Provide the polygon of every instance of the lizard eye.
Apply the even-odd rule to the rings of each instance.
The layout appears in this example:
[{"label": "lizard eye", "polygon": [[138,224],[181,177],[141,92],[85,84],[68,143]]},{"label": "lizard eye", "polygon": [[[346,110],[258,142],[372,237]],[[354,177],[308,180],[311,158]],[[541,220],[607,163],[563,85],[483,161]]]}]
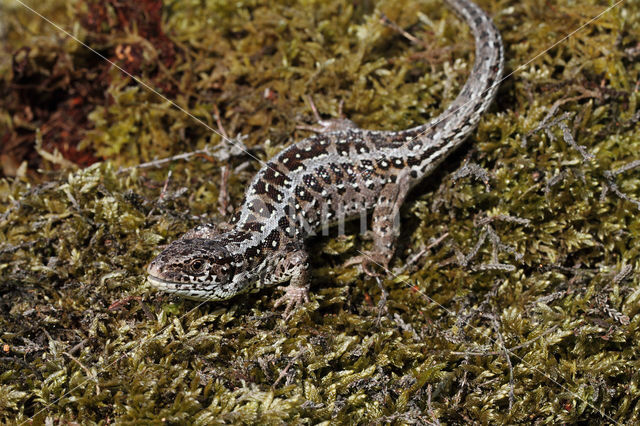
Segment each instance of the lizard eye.
[{"label": "lizard eye", "polygon": [[203,271],[205,264],[202,260],[198,259],[192,261],[189,265],[190,269],[195,273],[199,273]]}]

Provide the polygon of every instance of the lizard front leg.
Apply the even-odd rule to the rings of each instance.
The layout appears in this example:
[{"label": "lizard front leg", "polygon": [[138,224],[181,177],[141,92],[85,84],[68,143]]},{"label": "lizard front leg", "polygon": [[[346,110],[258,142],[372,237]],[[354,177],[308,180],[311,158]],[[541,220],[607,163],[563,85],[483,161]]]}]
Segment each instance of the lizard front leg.
[{"label": "lizard front leg", "polygon": [[276,300],[274,307],[278,307],[286,303],[286,306],[283,315],[287,320],[292,313],[294,308],[309,302],[308,261],[308,255],[302,244],[295,246],[277,261],[271,278],[272,282],[276,283],[289,281],[289,285],[278,287],[285,292],[281,297]]}]

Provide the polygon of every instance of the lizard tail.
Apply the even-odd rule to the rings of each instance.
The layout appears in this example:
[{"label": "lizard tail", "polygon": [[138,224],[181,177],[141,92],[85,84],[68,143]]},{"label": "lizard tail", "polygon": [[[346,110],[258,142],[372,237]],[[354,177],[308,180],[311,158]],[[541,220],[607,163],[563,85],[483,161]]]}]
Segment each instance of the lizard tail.
[{"label": "lizard tail", "polygon": [[456,99],[437,117],[423,125],[408,129],[402,132],[408,150],[420,158],[420,175],[426,175],[463,142],[476,127],[482,115],[488,108],[495,96],[502,76],[504,65],[504,51],[501,36],[487,14],[475,4],[467,0],[445,0],[448,5],[468,23],[475,40],[475,62],[469,78]]}]

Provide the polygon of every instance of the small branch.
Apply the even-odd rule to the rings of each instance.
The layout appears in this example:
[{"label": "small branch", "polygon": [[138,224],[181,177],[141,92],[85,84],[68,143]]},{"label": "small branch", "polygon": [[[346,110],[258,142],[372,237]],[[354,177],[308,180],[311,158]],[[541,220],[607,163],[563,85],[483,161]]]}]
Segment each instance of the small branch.
[{"label": "small branch", "polygon": [[631,272],[632,272],[633,268],[631,265],[624,265],[621,270],[613,279],[613,283],[617,285],[618,284],[619,284],[626,279]]},{"label": "small branch", "polygon": [[[521,145],[523,148],[526,147],[528,138],[535,133],[542,129],[548,128],[563,120],[570,118],[570,113],[565,113],[554,120],[550,119],[557,114],[556,113],[560,106],[567,103],[576,101],[587,98],[594,98],[601,99],[602,97],[599,93],[588,90],[578,86],[578,90],[583,92],[583,94],[576,96],[557,100],[549,109],[547,113],[541,122],[536,128],[529,132],[523,137]],[[550,139],[555,140],[554,136],[550,136]]]},{"label": "small branch", "polygon": [[[468,370],[465,369],[463,375],[461,384],[453,399],[455,406],[457,406],[460,402],[462,397],[462,393],[467,382],[467,378]],[[465,359],[461,362],[464,364],[468,364],[468,360]]]},{"label": "small branch", "polygon": [[488,233],[486,230],[481,233],[479,238],[472,250],[464,257],[462,262],[460,266],[466,267],[470,261],[474,259],[477,255],[480,249],[484,243],[488,235]]},{"label": "small branch", "polygon": [[[558,329],[557,324],[536,337],[528,340],[520,344],[507,349],[508,352],[512,353],[516,350],[520,349],[527,346]],[[453,351],[449,353],[454,355],[469,356],[496,356],[502,353],[499,351],[486,351],[482,352],[476,351],[475,352],[469,351]]]},{"label": "small branch", "polygon": [[422,249],[417,253],[410,257],[404,265],[396,271],[395,270],[395,275],[399,275],[406,271],[409,267],[418,261],[425,253],[438,245],[449,236],[449,232],[445,232],[444,234],[436,238],[432,238],[429,245]]},{"label": "small branch", "polygon": [[482,181],[485,185],[485,189],[488,193],[491,189],[489,182],[490,180],[490,173],[486,170],[477,164],[473,163],[465,162],[452,176],[452,180],[456,181],[457,180],[464,177],[471,176]]},{"label": "small branch", "polygon": [[167,192],[168,187],[172,174],[172,170],[169,170],[167,174],[167,176],[164,183],[160,194],[159,197],[160,200],[163,200]]},{"label": "small branch", "polygon": [[630,170],[640,167],[640,160],[635,160],[619,168],[609,172],[610,176],[613,177]]},{"label": "small branch", "polygon": [[380,22],[384,25],[392,29],[400,34],[413,44],[422,46],[426,47],[424,41],[421,40],[415,37],[403,29],[396,23],[387,17],[384,13],[380,13]]},{"label": "small branch", "polygon": [[213,105],[214,116],[218,129],[222,135],[223,136],[223,140],[227,140],[230,138],[229,137],[222,123],[219,110],[216,104]]},{"label": "small branch", "polygon": [[522,225],[531,225],[531,220],[509,215],[503,214],[499,214],[494,216],[488,216],[479,220],[476,225],[483,225],[491,223],[495,221],[499,221],[519,224]]},{"label": "small branch", "polygon": [[603,186],[603,189],[601,193],[600,200],[603,201],[608,191],[612,192],[620,198],[633,204],[640,210],[640,201],[637,200],[629,196],[620,190],[617,184],[614,180],[614,177],[611,171],[605,171],[604,174],[606,181]]},{"label": "small branch", "polygon": [[514,383],[513,366],[509,355],[509,351],[506,349],[503,337],[500,331],[500,325],[495,314],[491,314],[491,318],[498,338],[498,342],[502,350],[508,365],[509,369],[509,384],[510,388],[509,395],[509,410],[511,410],[515,399],[514,390]]},{"label": "small branch", "polygon": [[487,264],[482,264],[472,267],[472,270],[476,272],[481,271],[494,270],[499,271],[512,272],[517,268],[513,265],[500,263],[485,263]]},{"label": "small branch", "polygon": [[[480,235],[474,247],[466,256],[454,245],[457,262],[461,267],[468,267],[470,261],[476,257],[488,237],[492,245],[492,259],[490,263],[471,266],[471,271],[476,271],[497,270],[510,272],[516,269],[515,265],[499,263],[498,254],[501,252],[507,252],[515,257],[518,262],[524,257],[512,247],[502,243],[499,237],[493,228],[489,225],[485,225],[485,228]],[[451,263],[446,261],[439,266],[444,266],[444,264]]]},{"label": "small branch", "polygon": [[306,353],[306,349],[300,352],[292,359],[289,362],[281,372],[276,380],[271,386],[272,389],[275,389],[276,386],[286,375],[291,366],[303,355]]},{"label": "small branch", "polygon": [[566,170],[562,170],[550,178],[546,181],[545,186],[544,192],[547,196],[551,192],[551,188],[559,183],[563,180],[564,180],[567,175],[567,171]]},{"label": "small branch", "polygon": [[90,340],[88,339],[83,339],[83,340],[71,348],[68,352],[69,355],[73,354],[84,347],[84,345]]},{"label": "small branch", "polygon": [[434,412],[432,406],[431,402],[432,394],[432,385],[428,383],[427,392],[427,404],[428,412],[431,417],[433,420],[433,424],[440,426],[438,425],[440,425],[439,421]]},{"label": "small branch", "polygon": [[69,353],[70,352],[63,351],[62,353],[69,357],[70,358],[75,362],[84,370],[88,377],[94,381],[95,381],[96,385],[96,395],[100,395],[100,387],[98,383],[97,377],[84,365],[74,356]]},{"label": "small branch", "polygon": [[229,158],[242,155],[248,151],[242,140],[248,137],[240,135],[234,139],[234,144],[230,146],[225,143],[221,143],[212,147],[206,146],[205,148],[160,159],[124,168],[120,168],[116,174],[121,174],[126,173],[134,169],[158,168],[175,161],[180,160],[190,161],[195,157],[202,157],[209,158],[213,157],[221,161],[227,161]]},{"label": "small branch", "polygon": [[166,164],[174,161],[181,160],[189,161],[192,157],[199,156],[214,156],[214,150],[221,148],[223,144],[219,144],[212,148],[206,147],[204,149],[196,150],[191,152],[179,154],[161,159],[154,160],[149,162],[143,163],[133,166],[124,168],[120,168],[117,173],[120,174],[128,172],[131,170],[136,169],[152,168],[153,167],[158,168]]},{"label": "small branch", "polygon": [[230,198],[228,190],[228,181],[230,174],[230,170],[225,164],[221,168],[221,180],[219,193],[218,200],[218,210],[222,216],[226,216],[230,211]]},{"label": "small branch", "polygon": [[595,159],[594,155],[588,152],[584,146],[578,144],[573,137],[570,130],[564,121],[557,123],[563,132],[563,139],[570,145],[580,153],[583,158],[583,161],[586,162]]},{"label": "small branch", "polygon": [[378,312],[376,322],[376,326],[380,327],[383,313],[388,315],[388,308],[387,304],[388,296],[388,292],[382,284],[380,278],[376,276],[375,280],[379,289],[381,293],[380,299],[377,305]]}]

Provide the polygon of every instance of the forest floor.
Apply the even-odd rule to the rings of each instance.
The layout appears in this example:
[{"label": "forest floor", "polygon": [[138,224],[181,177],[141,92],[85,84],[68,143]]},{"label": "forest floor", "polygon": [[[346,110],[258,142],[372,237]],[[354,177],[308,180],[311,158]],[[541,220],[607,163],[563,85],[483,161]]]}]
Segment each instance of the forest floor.
[{"label": "forest floor", "polygon": [[310,98],[325,119],[343,114],[365,129],[404,129],[435,117],[456,97],[473,64],[473,39],[465,24],[437,0],[185,1],[39,1],[37,11],[95,50],[87,49],[15,0],[0,1],[0,205],[0,422],[67,423],[337,423],[640,423],[640,108],[640,3],[599,0],[481,0],[478,4],[491,15],[505,42],[506,76],[495,102],[467,143],[410,195],[403,208],[401,242],[389,273],[380,282],[342,264],[370,244],[350,228],[348,236],[312,238],[312,299],[286,321],[273,305],[279,291],[271,289],[219,303],[198,303],[154,291],[146,282],[145,267],[164,245],[200,223],[228,220],[262,161],[311,133],[298,126],[314,124]]}]

